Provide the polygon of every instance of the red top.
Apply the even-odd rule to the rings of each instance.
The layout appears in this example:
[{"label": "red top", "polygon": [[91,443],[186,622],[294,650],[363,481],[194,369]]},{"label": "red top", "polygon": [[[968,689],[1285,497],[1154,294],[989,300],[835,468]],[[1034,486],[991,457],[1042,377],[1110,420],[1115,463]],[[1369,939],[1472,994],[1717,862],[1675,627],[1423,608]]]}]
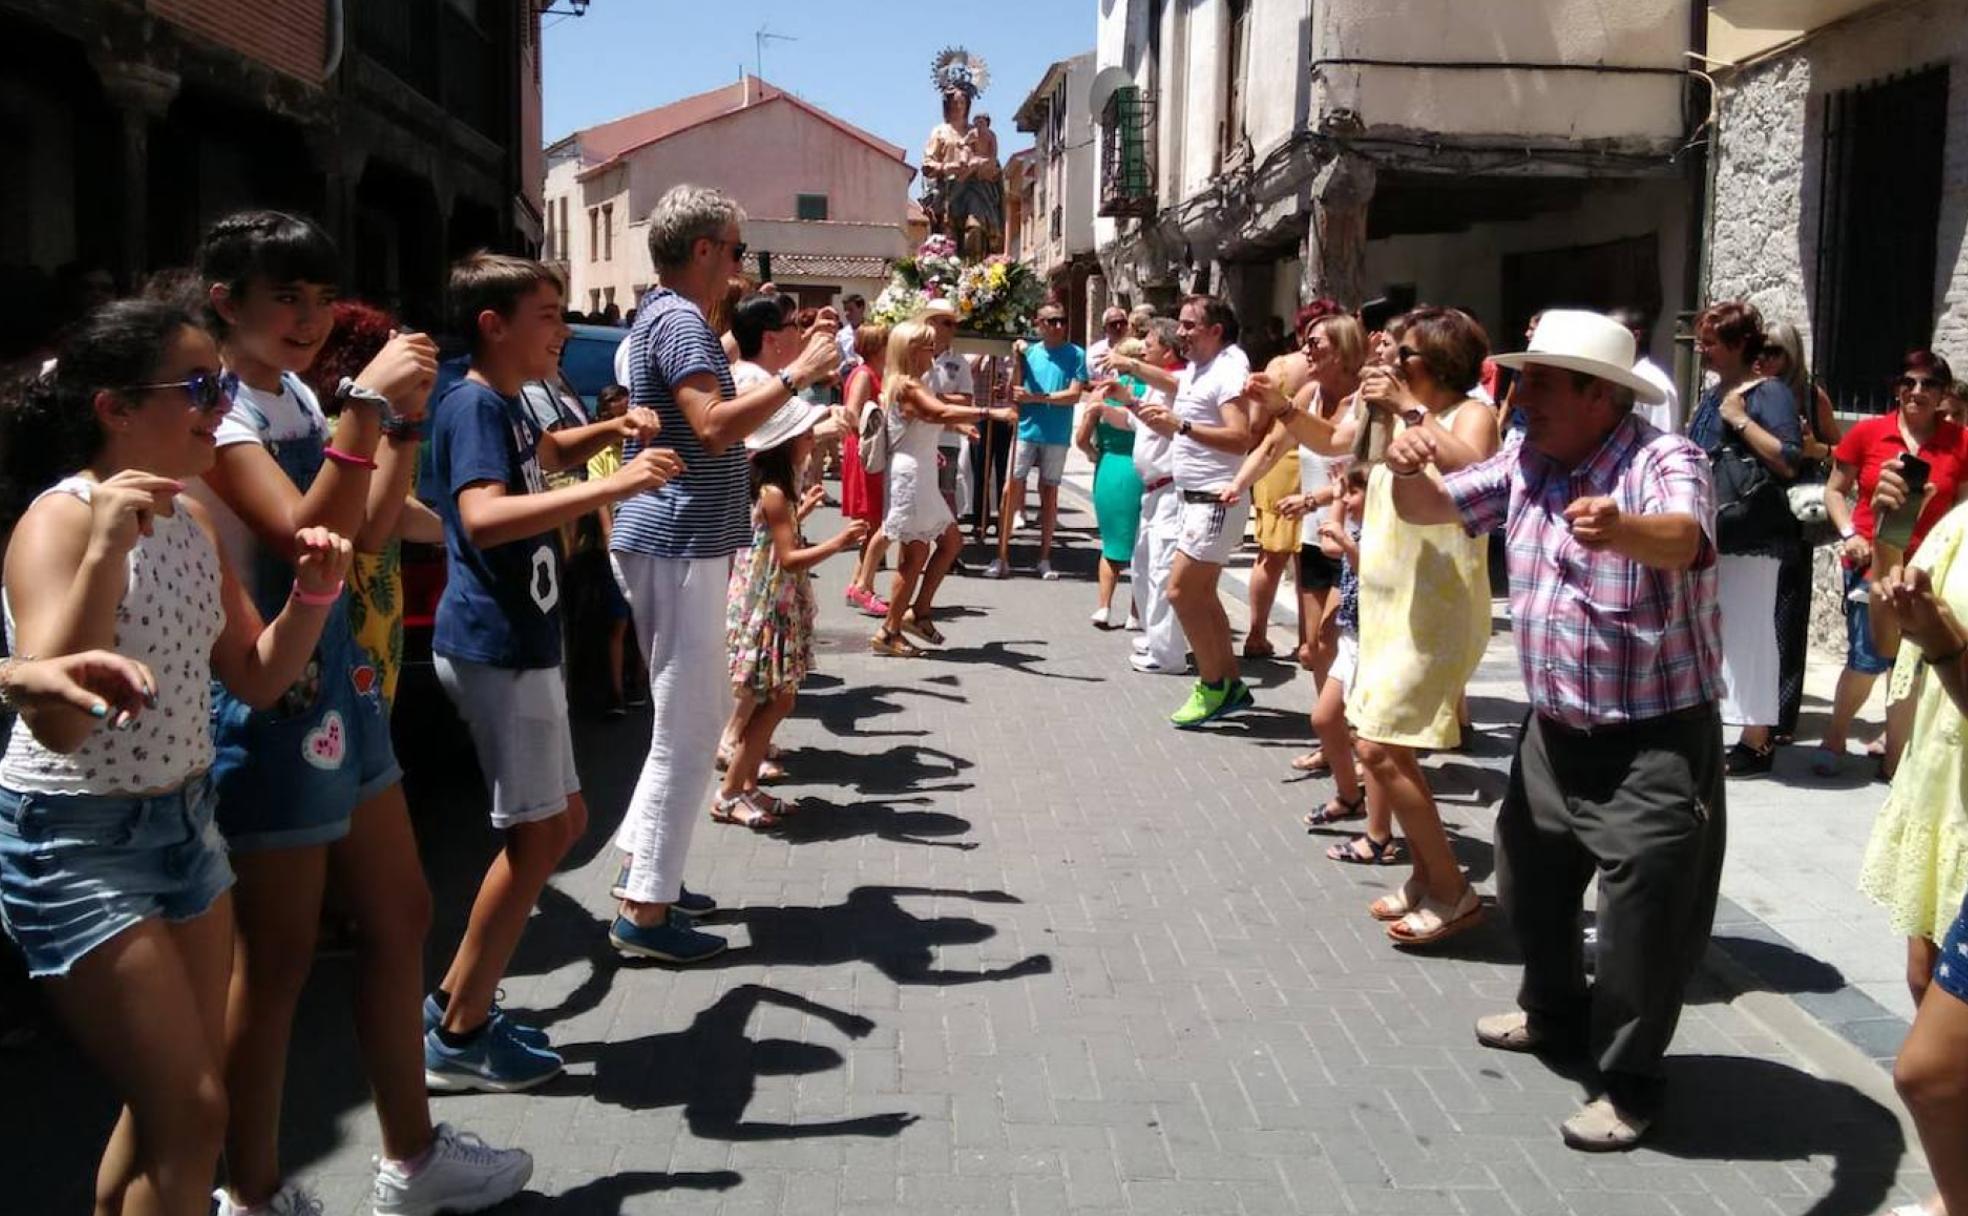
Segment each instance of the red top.
[{"label": "red top", "polygon": [[[1855,532],[1869,542],[1875,537],[1876,524],[1871,503],[1882,465],[1910,451],[1896,412],[1858,422],[1845,433],[1833,452],[1838,463],[1858,470],[1858,496],[1851,518]],[[1925,535],[1955,504],[1957,489],[1968,466],[1968,433],[1956,423],[1941,419],[1927,442],[1912,453],[1931,465],[1930,482],[1935,488],[1914,527],[1905,556],[1911,557]]]}]

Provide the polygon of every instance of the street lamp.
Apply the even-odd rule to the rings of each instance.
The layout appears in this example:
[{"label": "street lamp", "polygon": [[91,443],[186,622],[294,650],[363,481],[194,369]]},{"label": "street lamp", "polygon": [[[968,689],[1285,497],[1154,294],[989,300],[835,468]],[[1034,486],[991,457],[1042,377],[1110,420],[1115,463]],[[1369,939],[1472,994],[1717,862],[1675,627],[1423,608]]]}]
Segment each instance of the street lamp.
[{"label": "street lamp", "polygon": [[557,0],[546,0],[540,11],[540,16],[555,15],[579,17],[585,15],[591,0],[565,0],[569,7],[564,9],[553,6]]}]

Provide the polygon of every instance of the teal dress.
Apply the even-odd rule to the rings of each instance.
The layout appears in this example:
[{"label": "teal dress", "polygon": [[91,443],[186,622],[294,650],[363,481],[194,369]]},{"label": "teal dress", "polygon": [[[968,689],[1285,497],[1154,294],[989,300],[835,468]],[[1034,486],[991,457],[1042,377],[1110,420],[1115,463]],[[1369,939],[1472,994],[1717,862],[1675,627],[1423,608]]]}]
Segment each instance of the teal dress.
[{"label": "teal dress", "polygon": [[[1110,562],[1125,563],[1133,559],[1139,523],[1143,485],[1132,458],[1135,432],[1098,421],[1094,430],[1099,457],[1095,472],[1093,495],[1101,541],[1102,556]],[[1128,377],[1122,377],[1120,381],[1139,397],[1144,385]]]}]

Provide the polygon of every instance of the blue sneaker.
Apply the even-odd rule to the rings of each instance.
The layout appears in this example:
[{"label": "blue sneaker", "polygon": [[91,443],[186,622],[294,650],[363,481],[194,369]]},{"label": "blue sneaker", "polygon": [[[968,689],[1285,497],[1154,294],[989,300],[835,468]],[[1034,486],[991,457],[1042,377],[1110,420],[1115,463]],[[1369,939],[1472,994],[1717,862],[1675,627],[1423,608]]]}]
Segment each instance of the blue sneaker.
[{"label": "blue sneaker", "polygon": [[427,1088],[433,1092],[484,1091],[506,1093],[523,1091],[539,1085],[559,1074],[565,1066],[561,1057],[553,1051],[524,1044],[512,1035],[509,1023],[501,1019],[488,1023],[483,1034],[467,1045],[456,1049],[445,1044],[435,1030],[425,1035],[425,1063]]},{"label": "blue sneaker", "polygon": [[[544,1030],[517,1022],[508,1016],[496,999],[491,1007],[489,1020],[504,1022],[508,1034],[529,1047],[545,1048],[550,1046],[550,1037]],[[433,1033],[442,1021],[443,1009],[436,1002],[434,994],[427,996],[423,1006],[423,1028],[426,1035]]]},{"label": "blue sneaker", "polygon": [[634,957],[648,958],[675,964],[688,964],[704,961],[723,952],[728,944],[724,938],[701,932],[689,926],[689,916],[676,913],[674,904],[672,913],[662,925],[642,927],[618,915],[609,932],[610,941],[620,953]]},{"label": "blue sneaker", "polygon": [[[680,887],[680,895],[670,906],[685,917],[694,919],[715,912],[719,906],[716,900],[709,896],[689,891],[687,887]],[[632,861],[625,858],[621,863],[610,889],[611,897],[624,901],[629,898],[627,886]]]}]

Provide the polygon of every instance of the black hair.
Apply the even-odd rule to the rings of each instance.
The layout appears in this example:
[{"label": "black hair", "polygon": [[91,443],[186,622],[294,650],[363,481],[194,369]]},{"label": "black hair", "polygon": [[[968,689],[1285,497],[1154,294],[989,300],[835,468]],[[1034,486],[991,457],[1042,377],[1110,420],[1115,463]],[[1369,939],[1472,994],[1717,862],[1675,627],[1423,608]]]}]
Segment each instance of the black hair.
[{"label": "black hair", "polygon": [[0,389],[0,525],[9,531],[36,495],[64,476],[86,466],[100,453],[104,437],[92,405],[97,393],[154,380],[167,348],[183,329],[200,325],[195,315],[181,305],[165,301],[125,300],[104,305],[84,315],[67,331],[57,351],[55,367],[46,375],[30,367]]},{"label": "black hair", "polygon": [[1223,344],[1227,346],[1238,342],[1241,335],[1239,320],[1232,305],[1223,297],[1204,294],[1194,294],[1184,300],[1183,305],[1196,305],[1201,309],[1203,325],[1221,326]]},{"label": "black hair", "polygon": [[777,486],[791,503],[797,503],[798,497],[796,470],[794,464],[795,443],[790,439],[775,446],[752,453],[750,459],[751,500],[757,501],[763,488],[768,485]]},{"label": "black hair", "polygon": [[630,395],[629,389],[621,384],[611,383],[601,388],[597,394],[597,404],[604,403],[616,400],[627,401]]},{"label": "black hair", "polygon": [[730,330],[737,344],[741,357],[748,360],[756,357],[761,351],[765,334],[784,325],[788,316],[784,298],[777,294],[755,293],[742,298],[732,312],[730,319]]},{"label": "black hair", "polygon": [[[341,278],[341,257],[332,239],[312,219],[267,209],[234,213],[217,221],[207,231],[198,250],[197,271],[202,284],[224,283],[238,297],[256,275],[272,283],[303,282],[336,286]],[[222,338],[228,329],[224,321],[208,303],[205,307],[207,327]]]}]

